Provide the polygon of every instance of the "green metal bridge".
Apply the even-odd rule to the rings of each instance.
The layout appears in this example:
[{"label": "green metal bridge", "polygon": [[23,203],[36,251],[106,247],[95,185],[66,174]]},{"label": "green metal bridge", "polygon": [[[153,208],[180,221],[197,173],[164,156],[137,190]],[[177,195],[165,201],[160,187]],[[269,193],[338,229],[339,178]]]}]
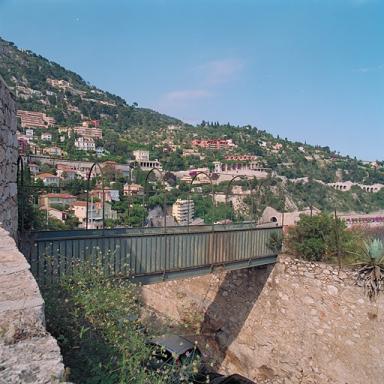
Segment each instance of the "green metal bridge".
[{"label": "green metal bridge", "polygon": [[218,269],[233,270],[274,263],[281,248],[282,228],[269,225],[259,226],[254,223],[157,228],[128,228],[61,231],[34,231],[22,243],[22,250],[31,266],[31,271],[39,282],[43,284],[50,283],[67,274],[71,274],[81,263],[88,262],[92,264],[101,263],[111,275],[124,275],[144,284],[208,274]]}]

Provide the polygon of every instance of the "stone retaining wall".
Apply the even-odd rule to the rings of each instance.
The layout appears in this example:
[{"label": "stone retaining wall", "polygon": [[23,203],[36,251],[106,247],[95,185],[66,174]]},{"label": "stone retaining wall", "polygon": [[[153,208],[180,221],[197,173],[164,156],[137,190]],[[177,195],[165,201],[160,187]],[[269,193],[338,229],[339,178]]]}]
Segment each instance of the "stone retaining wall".
[{"label": "stone retaining wall", "polygon": [[11,94],[4,82],[0,76],[0,226],[7,230],[15,237],[17,229],[17,192],[16,179],[18,151],[18,145],[16,135],[16,118],[15,103]]},{"label": "stone retaining wall", "polygon": [[41,384],[58,382],[63,378],[64,368],[59,348],[56,341],[45,329],[44,303],[37,284],[29,270],[29,265],[24,257],[18,250],[14,241],[5,230],[0,228],[0,383],[36,383]]},{"label": "stone retaining wall", "polygon": [[355,276],[353,271],[319,263],[311,263],[281,255],[271,273],[266,269],[257,268],[158,284],[143,287],[143,300],[154,310],[176,321],[192,320],[199,323],[200,332],[204,333],[202,346],[206,354],[215,360],[217,369],[227,373],[239,372],[259,383],[348,384],[375,384],[383,382],[384,366],[382,359],[384,352],[384,298],[380,296],[377,302],[370,302],[363,290],[355,284]]},{"label": "stone retaining wall", "polygon": [[18,250],[14,238],[17,231],[17,191],[16,186],[17,150],[15,104],[9,91],[0,77],[0,383],[15,384],[25,383],[48,384],[62,382],[64,374],[64,368],[59,348],[55,339],[47,333],[45,328],[44,303],[37,284],[29,270],[30,267],[25,258]]}]

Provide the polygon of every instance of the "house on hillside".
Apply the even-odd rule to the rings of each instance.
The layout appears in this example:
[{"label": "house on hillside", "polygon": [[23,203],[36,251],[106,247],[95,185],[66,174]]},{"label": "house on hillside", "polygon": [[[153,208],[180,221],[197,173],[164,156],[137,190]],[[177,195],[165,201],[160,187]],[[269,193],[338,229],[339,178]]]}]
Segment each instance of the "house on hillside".
[{"label": "house on hillside", "polygon": [[96,145],[95,147],[95,142],[92,138],[88,138],[80,137],[75,140],[75,146],[78,150],[91,151],[95,151]]},{"label": "house on hillside", "polygon": [[144,194],[144,190],[143,186],[134,183],[130,184],[126,183],[124,186],[123,190],[124,196],[141,196]]},{"label": "house on hillside", "polygon": [[43,153],[50,156],[58,157],[62,157],[64,153],[62,149],[56,146],[52,146],[54,147],[44,148]]},{"label": "house on hillside", "polygon": [[70,194],[64,193],[50,193],[42,195],[39,198],[39,205],[42,206],[49,207],[55,205],[59,205],[63,207],[69,206],[70,205],[74,202],[76,201],[76,197]]},{"label": "house on hillside", "polygon": [[45,187],[46,186],[54,186],[59,187],[60,181],[60,177],[57,176],[50,173],[40,173],[35,176],[35,180],[42,180]]},{"label": "house on hillside", "polygon": [[[104,204],[104,208],[102,202],[88,202],[88,229],[98,229],[102,228],[103,224],[103,207],[104,209],[104,220],[111,219],[115,220],[117,217],[116,211],[112,210],[110,203],[106,202]],[[79,219],[81,228],[86,228],[87,216],[87,203],[84,201],[76,201],[71,205],[72,209],[75,216]]]},{"label": "house on hillside", "polygon": [[41,140],[44,141],[52,141],[52,134],[48,132],[44,132],[46,133],[42,133],[41,136]]},{"label": "house on hillside", "polygon": [[48,215],[48,216],[56,219],[64,223],[68,216],[69,215],[65,212],[55,208],[45,206],[41,206],[40,209],[40,210],[45,211],[46,215]]},{"label": "house on hillside", "polygon": [[[115,189],[111,189],[110,187],[105,187],[104,190],[104,198],[105,202],[120,201],[119,190]],[[103,198],[103,190],[101,186],[90,191],[90,196],[91,196],[98,198],[101,202]]]}]

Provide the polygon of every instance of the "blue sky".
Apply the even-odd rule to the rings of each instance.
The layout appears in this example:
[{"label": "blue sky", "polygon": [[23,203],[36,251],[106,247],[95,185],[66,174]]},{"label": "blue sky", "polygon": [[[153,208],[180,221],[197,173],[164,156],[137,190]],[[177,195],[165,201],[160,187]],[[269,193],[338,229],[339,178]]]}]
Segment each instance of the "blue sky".
[{"label": "blue sky", "polygon": [[312,144],[329,145],[342,153],[365,159],[384,159],[384,0],[135,0],[0,0],[0,36],[16,43],[19,47],[28,48],[77,72],[88,81],[99,87],[124,97],[129,103],[138,102],[140,106],[149,107],[193,123],[203,120],[249,124],[290,139],[305,141]]}]

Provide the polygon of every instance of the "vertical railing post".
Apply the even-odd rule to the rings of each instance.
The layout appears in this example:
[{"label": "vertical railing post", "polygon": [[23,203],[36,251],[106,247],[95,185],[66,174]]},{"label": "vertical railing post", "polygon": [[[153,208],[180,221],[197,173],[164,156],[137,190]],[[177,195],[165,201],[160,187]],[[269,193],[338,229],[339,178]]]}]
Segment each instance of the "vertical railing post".
[{"label": "vertical railing post", "polygon": [[[89,201],[90,181],[93,169],[96,167],[99,169],[101,175],[102,187],[102,229],[104,229],[105,223],[105,190],[104,177],[102,169],[99,163],[95,162],[91,167],[88,174],[87,181],[86,203],[86,230],[88,230],[89,211]],[[92,205],[91,208],[92,210]]]},{"label": "vertical railing post", "polygon": [[341,268],[342,264],[341,259],[340,240],[339,225],[339,221],[336,208],[335,207],[334,214],[334,219],[335,233],[336,251],[336,252],[338,263],[339,268]]},{"label": "vertical railing post", "polygon": [[16,179],[17,191],[19,198],[18,204],[21,203],[19,215],[21,214],[21,222],[19,230],[21,232],[25,231],[24,230],[24,201],[25,197],[24,178],[24,162],[22,156],[20,155],[17,160],[17,172]]}]

